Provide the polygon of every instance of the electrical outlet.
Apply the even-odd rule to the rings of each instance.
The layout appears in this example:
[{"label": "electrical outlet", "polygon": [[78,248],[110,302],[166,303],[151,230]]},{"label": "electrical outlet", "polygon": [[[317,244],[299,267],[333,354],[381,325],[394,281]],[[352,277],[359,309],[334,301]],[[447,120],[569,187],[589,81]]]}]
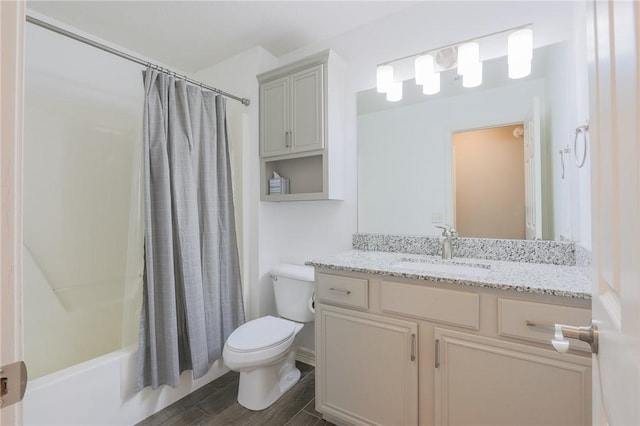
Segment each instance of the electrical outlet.
[{"label": "electrical outlet", "polygon": [[443,221],[443,213],[439,212],[435,212],[433,213],[432,214],[432,223],[442,223]]}]

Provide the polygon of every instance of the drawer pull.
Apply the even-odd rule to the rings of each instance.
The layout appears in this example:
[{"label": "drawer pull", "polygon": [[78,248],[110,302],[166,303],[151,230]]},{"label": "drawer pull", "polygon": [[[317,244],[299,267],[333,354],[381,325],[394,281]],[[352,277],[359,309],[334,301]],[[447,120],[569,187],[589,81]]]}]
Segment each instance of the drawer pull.
[{"label": "drawer pull", "polygon": [[350,295],[351,293],[351,291],[349,290],[339,289],[333,288],[329,288],[329,290],[334,292],[341,293],[346,295]]},{"label": "drawer pull", "polygon": [[527,320],[526,319],[525,324],[529,327],[537,327],[542,328],[553,329],[555,328],[555,324],[540,322],[535,322]]}]

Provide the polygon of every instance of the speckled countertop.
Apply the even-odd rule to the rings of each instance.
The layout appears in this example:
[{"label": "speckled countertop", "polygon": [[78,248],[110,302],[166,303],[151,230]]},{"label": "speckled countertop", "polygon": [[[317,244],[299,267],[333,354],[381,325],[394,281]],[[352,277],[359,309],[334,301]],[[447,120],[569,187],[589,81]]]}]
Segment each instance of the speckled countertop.
[{"label": "speckled countertop", "polygon": [[[353,250],[308,261],[308,265],[342,271],[358,272],[425,280],[471,286],[559,296],[583,299],[591,299],[591,284],[586,272],[582,267],[534,263],[500,261],[483,259],[455,258],[450,261],[445,261],[436,256],[390,252]],[[455,270],[442,272],[434,271],[430,264],[440,265],[453,264]],[[447,266],[436,266],[444,270]],[[393,265],[399,262],[405,265]]]}]

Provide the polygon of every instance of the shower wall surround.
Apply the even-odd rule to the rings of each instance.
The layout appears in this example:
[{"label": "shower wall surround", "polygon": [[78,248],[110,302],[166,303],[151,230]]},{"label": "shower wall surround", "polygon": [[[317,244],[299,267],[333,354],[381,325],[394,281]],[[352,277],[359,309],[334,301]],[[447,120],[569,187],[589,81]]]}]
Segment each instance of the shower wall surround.
[{"label": "shower wall surround", "polygon": [[[569,266],[589,266],[589,255],[588,251],[572,242],[566,242],[535,240],[523,240],[468,238],[458,237],[452,243],[454,257],[520,262],[549,264]],[[411,254],[434,255],[440,254],[440,237],[379,234],[355,233],[352,242],[353,249],[369,251],[398,252]],[[577,261],[577,253],[579,253],[579,265]]]}]

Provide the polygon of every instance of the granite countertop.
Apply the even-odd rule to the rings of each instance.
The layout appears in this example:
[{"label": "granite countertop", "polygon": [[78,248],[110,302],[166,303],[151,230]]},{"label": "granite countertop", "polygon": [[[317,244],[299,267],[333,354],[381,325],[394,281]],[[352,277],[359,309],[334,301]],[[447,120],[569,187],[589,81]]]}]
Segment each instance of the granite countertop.
[{"label": "granite countertop", "polygon": [[[500,289],[584,299],[591,299],[591,283],[585,268],[578,267],[536,263],[514,262],[465,258],[456,258],[447,261],[435,256],[390,252],[352,250],[315,259],[305,263],[308,265],[342,271],[369,273],[478,287]],[[421,265],[420,262],[437,265],[450,264],[455,265],[455,270],[441,272],[427,269],[433,269],[432,267]],[[393,266],[398,262],[404,262],[399,266]],[[444,270],[448,267],[436,266]]]}]

